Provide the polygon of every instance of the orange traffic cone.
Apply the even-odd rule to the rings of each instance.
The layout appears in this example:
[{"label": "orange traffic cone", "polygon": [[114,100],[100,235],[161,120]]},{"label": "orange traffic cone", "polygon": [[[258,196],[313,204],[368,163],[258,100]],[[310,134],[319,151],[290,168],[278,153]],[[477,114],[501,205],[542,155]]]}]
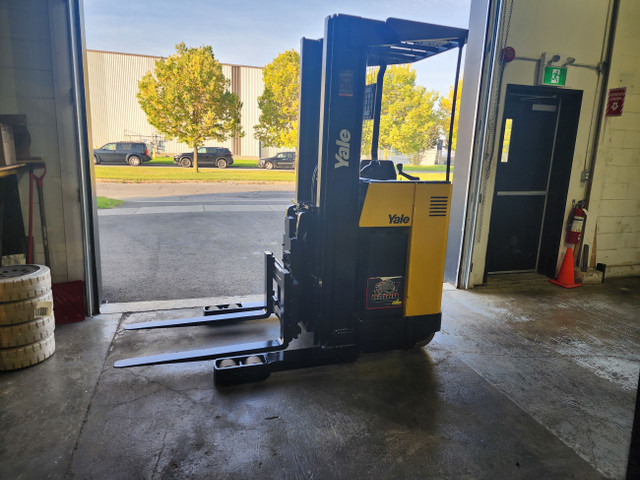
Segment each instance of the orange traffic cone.
[{"label": "orange traffic cone", "polygon": [[580,283],[575,283],[574,275],[573,258],[573,247],[568,247],[565,254],[561,267],[558,274],[557,279],[549,279],[549,282],[560,286],[566,288],[575,288],[583,285]]}]

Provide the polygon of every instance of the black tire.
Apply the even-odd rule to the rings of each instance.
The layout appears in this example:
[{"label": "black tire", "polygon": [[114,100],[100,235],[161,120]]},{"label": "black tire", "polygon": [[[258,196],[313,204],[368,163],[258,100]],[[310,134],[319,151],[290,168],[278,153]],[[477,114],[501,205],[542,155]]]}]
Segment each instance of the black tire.
[{"label": "black tire", "polygon": [[129,157],[128,160],[129,165],[134,166],[139,166],[141,165],[141,161],[140,157],[136,156],[137,155],[133,155]]},{"label": "black tire", "polygon": [[0,302],[15,302],[45,295],[51,288],[51,279],[49,267],[38,265],[15,265],[0,267]]},{"label": "black tire", "polygon": [[423,340],[416,342],[415,346],[421,348],[425,346],[430,343],[433,339],[435,335],[436,332],[432,332],[428,335]]},{"label": "black tire", "polygon": [[224,158],[219,158],[216,160],[216,164],[218,168],[223,169],[227,167],[228,165],[228,161]]},{"label": "black tire", "polygon": [[180,166],[184,167],[185,168],[189,168],[192,166],[192,162],[190,158],[188,157],[182,157],[180,160]]},{"label": "black tire", "polygon": [[101,163],[101,162],[98,156],[96,155],[95,154],[93,158],[94,160],[94,165],[97,165]]},{"label": "black tire", "polygon": [[269,170],[273,169],[275,165],[274,164],[274,163],[270,161],[266,161],[268,162],[265,162],[265,168]]}]

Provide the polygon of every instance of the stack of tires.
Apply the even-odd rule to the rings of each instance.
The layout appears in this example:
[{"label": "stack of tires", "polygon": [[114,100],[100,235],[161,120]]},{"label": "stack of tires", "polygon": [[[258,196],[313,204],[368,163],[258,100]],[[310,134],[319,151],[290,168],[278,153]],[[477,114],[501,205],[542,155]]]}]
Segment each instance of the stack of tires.
[{"label": "stack of tires", "polygon": [[42,362],[53,354],[55,350],[54,330],[55,326],[49,267],[37,265],[14,265],[0,267],[0,371],[16,370]]}]

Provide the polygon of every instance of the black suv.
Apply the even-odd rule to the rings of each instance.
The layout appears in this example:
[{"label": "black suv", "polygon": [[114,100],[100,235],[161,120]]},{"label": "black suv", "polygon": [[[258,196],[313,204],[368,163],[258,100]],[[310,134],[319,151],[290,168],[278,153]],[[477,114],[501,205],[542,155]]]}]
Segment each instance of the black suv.
[{"label": "black suv", "polygon": [[286,168],[294,168],[295,160],[295,152],[281,152],[275,156],[267,158],[260,159],[258,162],[258,167],[270,169],[281,167]]},{"label": "black suv", "polygon": [[[198,154],[198,166],[211,165],[221,168],[225,168],[228,166],[233,164],[233,159],[232,154],[228,148],[216,147],[202,147],[197,150]],[[174,155],[174,163],[186,168],[193,166],[193,152],[186,152]]]},{"label": "black suv", "polygon": [[132,166],[138,166],[151,160],[148,149],[145,143],[135,142],[116,142],[109,143],[99,148],[94,150],[94,164],[109,163],[127,163]]}]

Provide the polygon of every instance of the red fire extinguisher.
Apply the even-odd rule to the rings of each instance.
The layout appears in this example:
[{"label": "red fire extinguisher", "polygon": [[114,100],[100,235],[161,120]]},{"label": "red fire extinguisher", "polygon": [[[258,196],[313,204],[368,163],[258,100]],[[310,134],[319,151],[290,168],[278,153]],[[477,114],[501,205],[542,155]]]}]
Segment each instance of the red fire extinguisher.
[{"label": "red fire extinguisher", "polygon": [[580,238],[582,233],[587,211],[581,207],[583,207],[583,202],[579,201],[574,208],[572,212],[572,221],[571,219],[569,230],[566,237],[566,243],[576,245],[580,242]]}]

